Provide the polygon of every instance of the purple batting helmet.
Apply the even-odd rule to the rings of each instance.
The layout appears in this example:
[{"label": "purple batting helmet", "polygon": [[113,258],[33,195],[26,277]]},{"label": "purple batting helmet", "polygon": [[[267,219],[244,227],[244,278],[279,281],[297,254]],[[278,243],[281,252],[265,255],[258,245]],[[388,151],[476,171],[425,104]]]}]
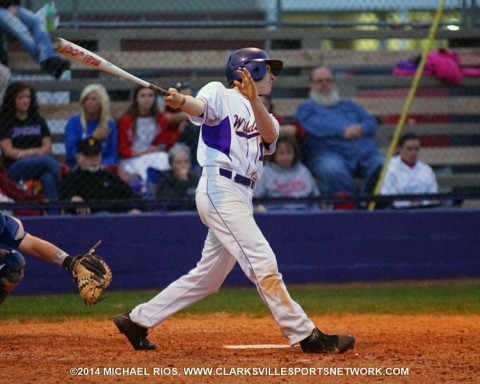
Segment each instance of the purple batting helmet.
[{"label": "purple batting helmet", "polygon": [[237,50],[231,53],[226,66],[226,75],[229,86],[230,86],[234,80],[241,80],[240,76],[236,71],[241,68],[246,67],[249,71],[254,81],[260,81],[266,74],[266,64],[271,65],[271,73],[276,76],[279,74],[283,66],[283,62],[280,60],[271,60],[263,50],[256,48],[250,47]]}]

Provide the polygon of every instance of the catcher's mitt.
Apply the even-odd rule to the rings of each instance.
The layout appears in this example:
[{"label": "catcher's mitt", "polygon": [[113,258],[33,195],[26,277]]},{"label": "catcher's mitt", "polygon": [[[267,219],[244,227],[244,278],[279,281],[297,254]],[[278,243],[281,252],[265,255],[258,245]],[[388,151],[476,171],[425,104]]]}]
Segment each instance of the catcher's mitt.
[{"label": "catcher's mitt", "polygon": [[103,291],[108,287],[112,280],[112,273],[108,265],[104,262],[102,258],[94,254],[96,247],[100,244],[100,240],[95,246],[90,249],[88,253],[74,257],[70,267],[73,277],[78,287],[80,296],[84,299],[86,305],[92,305],[97,303],[102,297]]}]

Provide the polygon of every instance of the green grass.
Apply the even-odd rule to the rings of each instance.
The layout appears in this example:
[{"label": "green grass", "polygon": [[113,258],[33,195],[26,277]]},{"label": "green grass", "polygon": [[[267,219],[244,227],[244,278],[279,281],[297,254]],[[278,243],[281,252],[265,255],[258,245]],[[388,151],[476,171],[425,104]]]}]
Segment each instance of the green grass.
[{"label": "green grass", "polygon": [[[419,286],[350,286],[290,288],[289,293],[304,309],[310,316],[326,314],[395,314],[399,315],[416,314],[447,314],[476,315],[480,314],[480,284],[471,283],[461,284],[446,284]],[[15,295],[14,291],[0,308],[0,320],[16,319],[20,321],[39,320],[52,321],[67,320],[73,318],[93,318],[100,319],[111,318],[116,314],[131,308],[152,298],[157,292],[153,291],[107,291],[104,300],[94,306],[85,306],[79,295],[51,295],[33,296]],[[264,316],[270,314],[254,288],[224,288],[219,292],[181,311],[178,315],[222,313],[239,314],[246,314],[253,317]]]}]

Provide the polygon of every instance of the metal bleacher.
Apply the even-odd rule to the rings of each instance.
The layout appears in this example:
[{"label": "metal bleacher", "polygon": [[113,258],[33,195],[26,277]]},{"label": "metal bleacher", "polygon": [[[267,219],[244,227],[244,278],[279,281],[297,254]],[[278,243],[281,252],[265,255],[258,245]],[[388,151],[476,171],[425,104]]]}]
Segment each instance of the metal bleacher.
[{"label": "metal bleacher", "polygon": [[[342,96],[352,98],[377,117],[380,123],[377,138],[379,147],[386,152],[413,77],[393,76],[392,71],[397,62],[419,55],[421,49],[401,50],[380,49],[372,51],[343,48],[322,49],[322,42],[343,42],[364,39],[384,41],[395,39],[420,41],[427,38],[428,29],[330,29],[321,27],[271,28],[266,27],[212,28],[159,28],[155,27],[133,28],[114,26],[108,27],[60,28],[52,33],[52,38],[61,37],[90,48],[116,65],[152,83],[165,87],[180,79],[188,79],[195,90],[211,80],[224,81],[223,69],[226,58],[231,50],[245,46],[257,46],[267,50],[272,57],[279,57],[284,61],[285,69],[276,82],[273,95],[276,113],[288,119],[294,115],[296,108],[308,95],[308,72],[317,65],[323,64],[334,69]],[[480,186],[480,78],[464,78],[461,85],[453,87],[433,77],[422,77],[420,87],[411,109],[408,128],[424,138],[422,159],[436,168],[440,186],[444,188]],[[54,99],[44,96],[40,111],[49,120],[55,139],[54,152],[60,159],[64,155],[62,126],[70,115],[78,112],[78,94],[88,83],[97,82],[104,84],[112,96],[112,114],[117,119],[126,108],[134,84],[73,62],[71,73],[59,81],[40,74],[38,66],[25,52],[19,50],[10,54],[10,66],[20,76],[32,76],[30,82],[38,91],[56,95]],[[451,31],[444,29],[438,31],[436,38],[445,43],[477,41],[480,30],[474,29]],[[480,51],[477,47],[455,48],[465,66],[480,67]]]}]

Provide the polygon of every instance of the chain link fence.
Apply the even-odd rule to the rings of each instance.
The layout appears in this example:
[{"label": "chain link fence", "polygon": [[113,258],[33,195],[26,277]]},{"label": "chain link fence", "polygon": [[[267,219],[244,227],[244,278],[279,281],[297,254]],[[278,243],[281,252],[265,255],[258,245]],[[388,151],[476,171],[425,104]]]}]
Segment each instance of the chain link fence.
[{"label": "chain link fence", "polygon": [[[373,136],[375,145],[382,154],[386,154],[395,133],[439,3],[435,1],[382,1],[246,0],[234,3],[225,0],[168,2],[159,0],[61,1],[54,2],[56,23],[51,24],[49,2],[38,0],[25,0],[20,3],[24,9],[35,12],[35,18],[48,37],[35,36],[33,45],[15,35],[15,30],[0,25],[3,43],[0,87],[5,91],[0,122],[2,159],[1,188],[2,209],[9,209],[18,214],[79,214],[83,213],[194,209],[194,188],[199,172],[196,156],[199,129],[190,123],[182,112],[167,109],[160,97],[127,81],[71,61],[65,62],[52,51],[51,40],[62,37],[97,53],[134,75],[165,88],[173,86],[195,95],[202,86],[211,81],[225,82],[224,67],[230,51],[248,46],[255,46],[284,61],[284,69],[276,81],[271,97],[275,115],[280,119],[286,132],[295,132],[301,159],[311,171],[321,193],[319,197],[302,196],[291,205],[292,191],[281,196],[265,195],[256,198],[259,207],[269,209],[280,206],[298,209],[364,208],[373,200],[379,208],[392,207],[407,196],[411,206],[473,206],[480,195],[480,128],[478,4],[476,0],[446,0],[431,53],[447,53],[448,71],[439,75],[433,57],[426,66],[402,132],[415,135],[407,144],[431,170],[437,189],[420,189],[423,179],[404,171],[409,185],[401,190],[402,181],[388,176],[390,191],[374,196],[374,188],[361,189],[366,176],[356,164],[352,170],[356,192],[346,194],[324,188],[326,182],[314,171],[304,151],[310,136],[305,136],[296,117],[299,106],[310,98],[312,69],[320,65],[330,68],[340,97],[352,100],[378,123]],[[182,155],[185,151],[190,157],[188,177],[179,182],[170,172],[176,166],[169,152],[173,147],[179,169],[189,162]],[[21,111],[24,94],[38,102],[38,117]],[[78,142],[93,136],[99,139],[102,167],[90,159],[99,151],[96,141],[84,141],[79,161]],[[29,21],[16,14],[17,23],[24,23],[21,36],[36,30]]]}]

